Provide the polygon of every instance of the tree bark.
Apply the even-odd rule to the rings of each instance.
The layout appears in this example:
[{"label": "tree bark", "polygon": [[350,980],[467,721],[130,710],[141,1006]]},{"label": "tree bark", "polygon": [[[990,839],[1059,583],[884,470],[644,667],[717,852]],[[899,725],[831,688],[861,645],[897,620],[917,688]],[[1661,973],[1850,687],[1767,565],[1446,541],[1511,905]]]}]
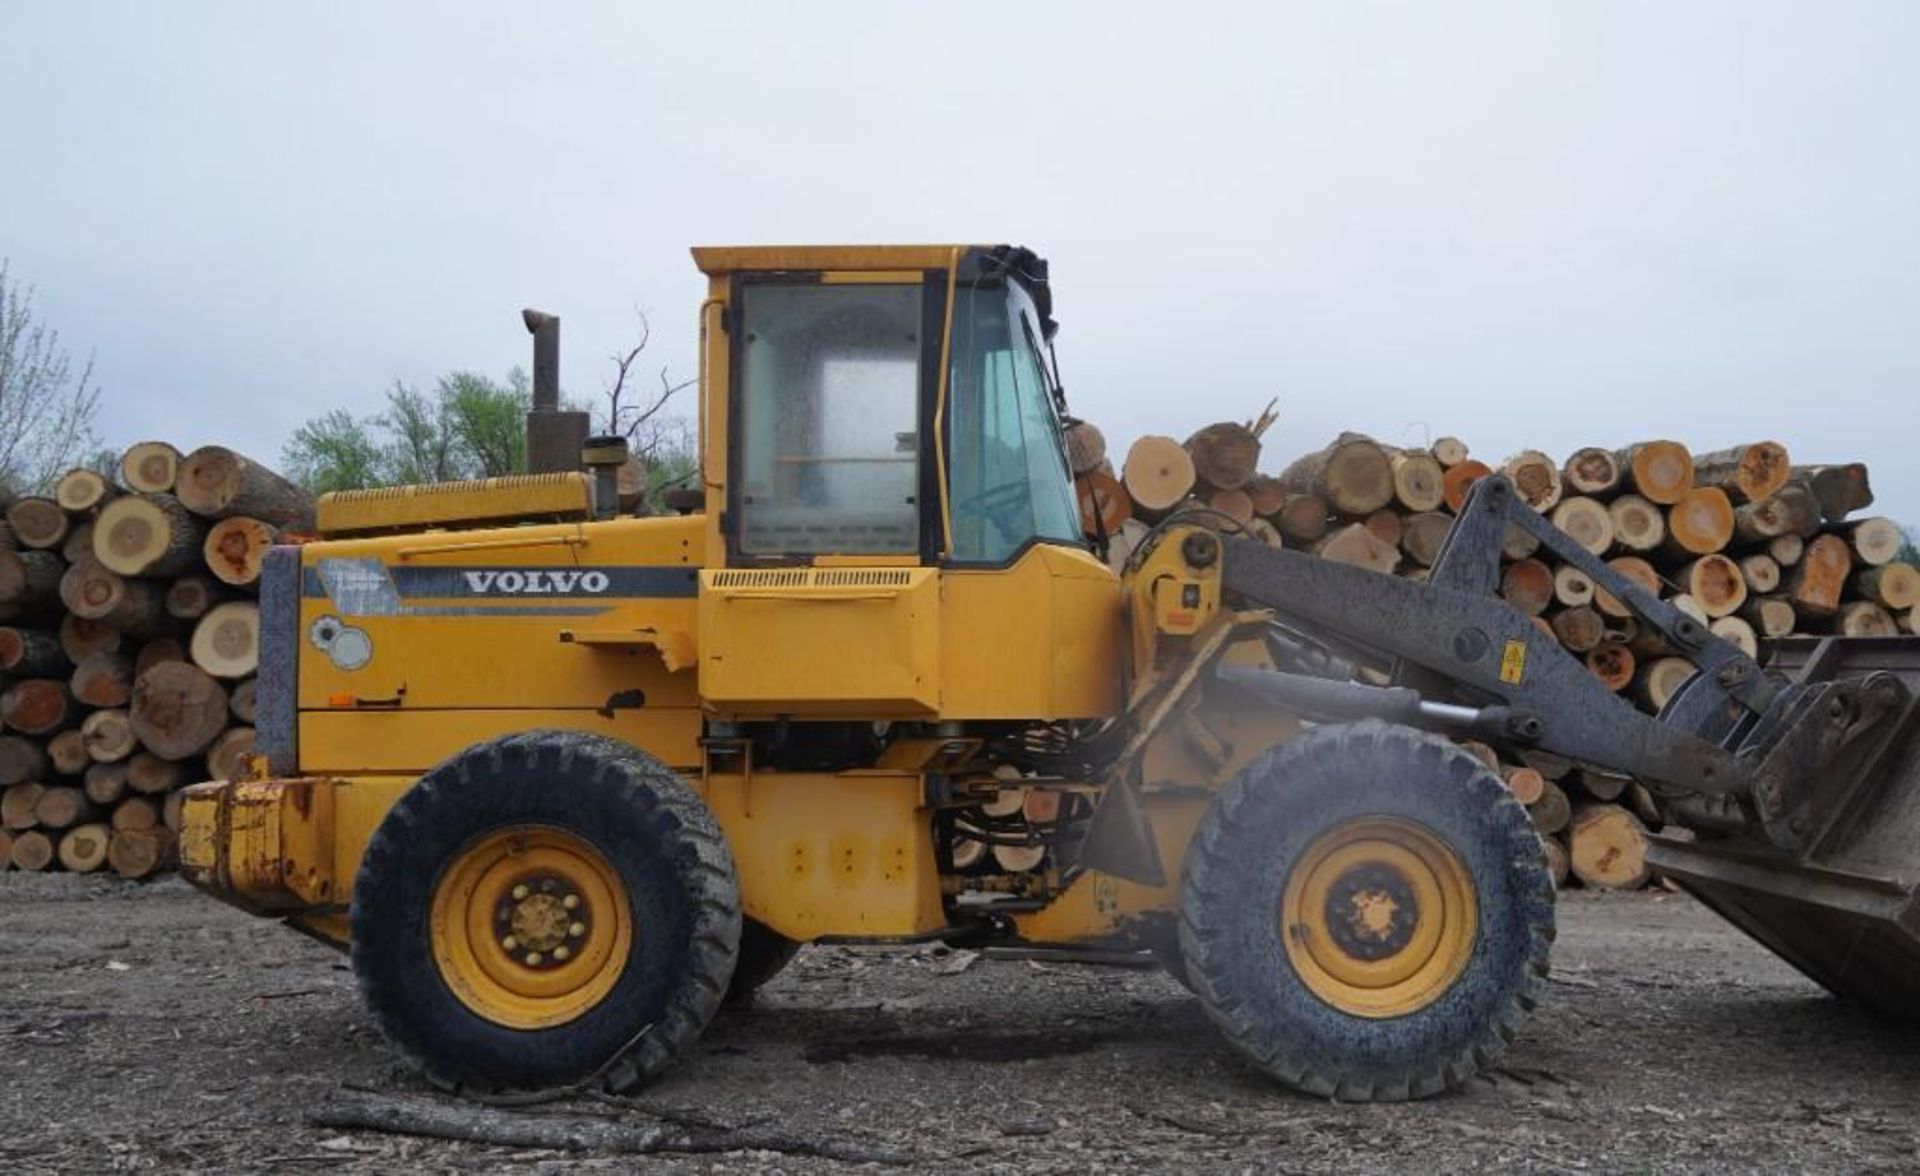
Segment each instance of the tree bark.
[{"label": "tree bark", "polygon": [[1098,469],[1107,459],[1107,444],[1103,433],[1097,426],[1085,421],[1076,421],[1065,428],[1065,439],[1070,467],[1074,475],[1083,475]]},{"label": "tree bark", "polygon": [[1859,564],[1876,567],[1890,563],[1897,557],[1905,542],[1905,536],[1900,527],[1890,519],[1875,517],[1848,524],[1840,530],[1845,534]]},{"label": "tree bark", "polygon": [[1122,482],[1141,516],[1150,519],[1159,517],[1173,510],[1193,491],[1195,472],[1191,457],[1179,443],[1168,437],[1150,435],[1138,439],[1129,450],[1122,472]]},{"label": "tree bark", "polygon": [[[209,530],[203,548],[203,557],[208,570],[221,581],[237,587],[252,585],[258,581],[267,552],[280,538],[278,529],[258,519],[237,516],[217,521]],[[1097,474],[1111,484],[1114,480],[1111,471],[1086,471]]]},{"label": "tree bark", "polygon": [[237,722],[251,726],[255,720],[255,700],[256,680],[251,677],[234,685],[229,694],[229,711]]},{"label": "tree bark", "polygon": [[1467,445],[1456,437],[1444,436],[1435,440],[1430,448],[1431,453],[1443,468],[1450,468],[1469,459],[1469,451]]},{"label": "tree bark", "polygon": [[1699,456],[1694,460],[1696,486],[1721,488],[1734,504],[1762,501],[1778,492],[1788,481],[1791,469],[1786,447],[1771,441],[1760,441]]},{"label": "tree bark", "polygon": [[1192,459],[1198,481],[1216,490],[1237,490],[1255,474],[1261,450],[1260,440],[1248,426],[1232,422],[1219,422],[1209,425],[1189,437],[1185,445]]},{"label": "tree bark", "polygon": [[69,613],[62,617],[58,635],[63,649],[76,666],[93,654],[115,652],[123,642],[123,634],[101,623]]},{"label": "tree bark", "polygon": [[0,786],[9,786],[30,781],[44,780],[52,769],[43,742],[17,735],[0,735]]},{"label": "tree bark", "polygon": [[1563,498],[1550,514],[1551,522],[1595,556],[1605,555],[1615,543],[1615,532],[1611,514],[1605,505],[1592,498],[1577,496]]},{"label": "tree bark", "polygon": [[210,778],[217,780],[234,781],[245,778],[247,771],[247,761],[255,752],[255,733],[253,727],[232,727],[221,734],[207,750],[207,761]]},{"label": "tree bark", "polygon": [[226,728],[227,698],[220,685],[200,668],[183,662],[168,661],[149,668],[137,678],[132,694],[131,713],[134,733],[144,747],[160,758],[178,761],[202,752]]},{"label": "tree bark", "polygon": [[1349,517],[1362,517],[1387,505],[1393,499],[1394,483],[1390,461],[1384,449],[1371,439],[1355,434],[1342,434],[1335,442],[1320,450],[1297,459],[1279,476],[1283,486],[1291,493],[1311,494],[1325,502],[1334,513]]},{"label": "tree bark", "polygon": [[109,843],[108,862],[112,869],[122,877],[132,879],[149,877],[172,862],[175,848],[175,838],[170,830],[163,828],[144,830],[124,830],[113,833]]},{"label": "tree bark", "polygon": [[61,599],[70,612],[85,619],[98,621],[126,635],[141,638],[154,637],[170,631],[175,626],[164,610],[164,589],[158,581],[122,577],[96,561],[89,560],[69,567],[60,585]]},{"label": "tree bark", "polygon": [[1562,470],[1563,483],[1576,494],[1602,499],[1610,497],[1618,492],[1622,481],[1622,468],[1614,453],[1602,448],[1591,447],[1578,450],[1569,457]]},{"label": "tree bark", "polygon": [[169,494],[123,496],[111,502],[101,513],[95,525],[93,553],[106,568],[124,576],[173,577],[200,566],[207,525]]},{"label": "tree bark", "polygon": [[83,789],[91,800],[104,807],[120,804],[127,795],[127,768],[124,762],[114,763],[94,763],[84,773]]},{"label": "tree bark", "polygon": [[1556,889],[1564,888],[1569,876],[1570,863],[1567,849],[1556,836],[1542,835],[1541,842],[1549,873]]},{"label": "tree bark", "polygon": [[1812,493],[1802,484],[1791,483],[1770,498],[1740,506],[1734,511],[1734,538],[1742,544],[1760,544],[1789,533],[1807,539],[1817,533],[1821,519],[1819,504]]},{"label": "tree bark", "polygon": [[58,603],[62,578],[67,566],[56,553],[38,550],[0,550],[0,603],[16,604],[28,609],[48,608]]},{"label": "tree bark", "polygon": [[1679,502],[1694,485],[1694,468],[1691,453],[1685,446],[1673,441],[1657,440],[1636,444],[1614,454],[1621,468],[1623,485],[1658,505],[1672,505]]},{"label": "tree bark", "polygon": [[1323,537],[1328,531],[1329,510],[1324,500],[1309,494],[1294,494],[1289,496],[1275,520],[1275,524],[1290,543],[1303,546],[1310,545]]},{"label": "tree bark", "polygon": [[1248,495],[1256,515],[1267,518],[1277,515],[1284,508],[1287,498],[1285,489],[1276,477],[1256,474],[1242,488]]},{"label": "tree bark", "polygon": [[127,784],[135,793],[152,795],[168,793],[185,783],[186,769],[184,763],[163,759],[147,751],[138,751],[127,762]]},{"label": "tree bark", "polygon": [[1920,569],[1902,561],[1863,569],[1855,579],[1855,586],[1862,597],[1893,610],[1904,610],[1920,603]]},{"label": "tree bark", "polygon": [[1255,515],[1250,497],[1243,489],[1232,489],[1214,490],[1207,497],[1208,507],[1243,527],[1250,523]]},{"label": "tree bark", "polygon": [[1803,484],[1815,499],[1823,521],[1839,522],[1855,511],[1864,510],[1875,502],[1867,467],[1859,462],[1837,465],[1792,467],[1789,482]]},{"label": "tree bark", "polygon": [[69,515],[51,497],[27,496],[14,499],[6,508],[5,517],[18,544],[26,548],[43,549],[57,548],[65,538],[70,525]]},{"label": "tree bark", "polygon": [[68,675],[74,667],[61,646],[57,633],[42,630],[0,626],[0,671],[19,677],[53,677]]},{"label": "tree bark", "polygon": [[[1103,472],[1095,471],[1077,477],[1076,486],[1083,530],[1086,535],[1112,535],[1130,515],[1130,505],[1127,493],[1116,478]],[[258,579],[259,569],[257,564],[251,569],[252,579],[229,579],[228,583],[251,583]],[[209,565],[218,574],[221,570],[218,563],[212,558],[210,541]],[[235,575],[246,574],[235,565]],[[264,559],[263,547],[258,554]]]},{"label": "tree bark", "polygon": [[182,621],[196,621],[203,617],[216,605],[233,598],[233,593],[210,577],[193,575],[177,579],[168,585],[162,604],[168,615]]},{"label": "tree bark", "polygon": [[1402,516],[1391,508],[1383,508],[1370,514],[1362,521],[1363,525],[1385,544],[1399,548],[1404,528]]},{"label": "tree bark", "polygon": [[170,637],[158,637],[143,643],[134,658],[133,669],[135,679],[152,667],[163,662],[185,662],[190,660],[188,652],[178,639]]},{"label": "tree bark", "polygon": [[311,533],[314,527],[314,504],[312,498],[303,490],[271,470],[231,450],[217,446],[204,446],[181,460],[175,490],[183,505],[194,513],[214,519],[239,515],[252,517],[282,528]]},{"label": "tree bark", "polygon": [[1741,614],[1755,629],[1759,635],[1771,639],[1787,636],[1793,632],[1797,622],[1797,615],[1791,600],[1778,596],[1750,597]]},{"label": "tree bark", "polygon": [[128,703],[135,674],[133,660],[123,654],[109,652],[89,655],[76,666],[69,680],[71,691],[77,700],[91,707],[102,708],[124,707]]},{"label": "tree bark", "polygon": [[95,527],[95,519],[90,517],[74,523],[69,530],[59,549],[59,555],[64,562],[71,563],[79,559],[93,557],[93,535]]},{"label": "tree bark", "polygon": [[1572,816],[1568,834],[1571,870],[1580,881],[1590,887],[1606,889],[1636,889],[1644,886],[1651,876],[1646,861],[1646,830],[1637,817],[1617,804],[1598,803],[1579,806]]},{"label": "tree bark", "polygon": [[1550,835],[1559,832],[1566,827],[1571,815],[1571,806],[1568,797],[1559,785],[1552,782],[1544,782],[1541,796],[1536,802],[1528,807],[1529,814],[1540,833]]},{"label": "tree bark", "polygon": [[1453,522],[1452,516],[1433,511],[1412,514],[1403,520],[1401,535],[1401,548],[1414,563],[1429,568],[1438,556],[1440,548],[1451,529]]},{"label": "tree bark", "polygon": [[1616,543],[1625,551],[1637,553],[1651,553],[1660,548],[1666,538],[1666,521],[1664,513],[1656,504],[1637,494],[1623,494],[1608,504],[1608,514],[1613,527]]},{"label": "tree bark", "polygon": [[126,797],[111,811],[110,824],[112,831],[132,830],[139,831],[162,827],[162,815],[160,803],[148,797]]},{"label": "tree bark", "polygon": [[1886,637],[1899,635],[1900,630],[1892,615],[1879,604],[1869,601],[1852,601],[1840,605],[1834,621],[1834,631],[1842,636],[1853,637]]},{"label": "tree bark", "polygon": [[1851,552],[1845,540],[1838,535],[1824,534],[1808,543],[1803,558],[1788,574],[1785,586],[1796,613],[1804,617],[1830,617],[1840,605],[1852,563]]},{"label": "tree bark", "polygon": [[34,819],[39,827],[47,829],[64,829],[96,818],[101,810],[87,798],[82,788],[64,785],[44,787],[34,805]]}]

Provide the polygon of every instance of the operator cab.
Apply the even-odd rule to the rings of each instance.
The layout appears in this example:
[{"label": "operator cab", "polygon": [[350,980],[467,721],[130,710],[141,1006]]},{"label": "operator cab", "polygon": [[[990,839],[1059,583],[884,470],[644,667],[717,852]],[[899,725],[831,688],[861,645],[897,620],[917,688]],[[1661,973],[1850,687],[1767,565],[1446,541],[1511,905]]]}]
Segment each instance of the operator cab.
[{"label": "operator cab", "polygon": [[696,250],[696,258],[724,289],[724,368],[731,373],[725,467],[733,474],[708,512],[720,518],[729,566],[805,563],[856,556],[940,566],[1004,566],[1033,544],[1086,548],[1062,438],[1063,400],[1052,357],[1046,262],[1028,250],[1004,247]]}]

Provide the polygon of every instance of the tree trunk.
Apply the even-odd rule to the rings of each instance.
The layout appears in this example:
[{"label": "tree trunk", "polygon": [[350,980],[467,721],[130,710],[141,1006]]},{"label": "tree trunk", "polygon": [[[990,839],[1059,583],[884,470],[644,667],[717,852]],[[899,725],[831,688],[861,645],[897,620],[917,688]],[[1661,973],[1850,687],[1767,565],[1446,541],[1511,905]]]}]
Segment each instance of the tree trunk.
[{"label": "tree trunk", "polygon": [[1191,492],[1195,482],[1195,472],[1192,460],[1185,448],[1171,438],[1162,436],[1145,436],[1136,441],[1129,451],[1121,473],[1124,487],[1142,516],[1151,519],[1173,511]]},{"label": "tree trunk", "polygon": [[1557,837],[1542,834],[1541,842],[1549,873],[1556,889],[1564,888],[1568,878],[1570,865],[1568,852]]},{"label": "tree trunk", "polygon": [[314,502],[306,492],[274,472],[227,448],[206,445],[181,460],[175,491],[184,506],[196,514],[217,519],[238,515],[253,517],[284,529],[311,532],[314,527]]},{"label": "tree trunk", "polygon": [[1440,548],[1454,523],[1451,516],[1437,512],[1430,511],[1411,515],[1403,520],[1401,536],[1401,547],[1413,562],[1423,567],[1430,567],[1437,558]]},{"label": "tree trunk", "polygon": [[148,797],[128,797],[113,809],[110,822],[113,831],[129,830],[138,831],[161,827],[163,823],[160,803]]},{"label": "tree trunk", "polygon": [[1663,707],[1675,691],[1696,672],[1696,667],[1684,658],[1670,656],[1659,658],[1642,668],[1635,678],[1635,692],[1640,701],[1655,712]]},{"label": "tree trunk", "polygon": [[1814,498],[1824,522],[1839,522],[1855,511],[1866,509],[1874,503],[1867,467],[1859,462],[1837,465],[1792,467],[1790,482],[1803,484]]},{"label": "tree trunk", "polygon": [[34,808],[35,822],[39,827],[49,829],[65,829],[93,819],[99,815],[100,809],[91,802],[81,788],[63,785],[46,787],[41,792]]},{"label": "tree trunk", "polygon": [[13,840],[10,855],[10,860],[14,868],[25,871],[44,871],[50,867],[55,857],[55,846],[52,839],[38,830],[29,830],[18,833]]},{"label": "tree trunk", "polygon": [[1208,507],[1243,527],[1252,521],[1254,514],[1251,499],[1242,489],[1213,490],[1207,497]]},{"label": "tree trunk", "polygon": [[1568,834],[1571,871],[1586,886],[1605,889],[1637,889],[1645,885],[1651,875],[1646,860],[1646,829],[1632,813],[1617,804],[1581,805],[1572,816]]},{"label": "tree trunk", "polygon": [[1797,622],[1797,615],[1791,600],[1778,596],[1750,597],[1741,614],[1757,631],[1759,635],[1771,639],[1787,636],[1793,632]]},{"label": "tree trunk", "polygon": [[1585,654],[1597,648],[1606,637],[1605,621],[1595,609],[1584,606],[1563,609],[1552,616],[1550,623],[1555,637],[1563,647],[1574,653]]},{"label": "tree trunk", "polygon": [[1536,803],[1544,792],[1547,782],[1542,774],[1534,768],[1523,766],[1504,766],[1501,771],[1508,789],[1521,804],[1528,805]]},{"label": "tree trunk", "polygon": [[1394,480],[1390,461],[1384,449],[1371,439],[1355,434],[1344,434],[1325,448],[1297,459],[1279,477],[1288,492],[1314,495],[1328,505],[1334,513],[1350,517],[1362,517],[1387,505],[1394,496]]},{"label": "tree trunk", "polygon": [[1825,534],[1808,543],[1803,558],[1789,573],[1786,579],[1786,589],[1795,611],[1803,617],[1823,617],[1832,615],[1840,604],[1853,560],[1847,542],[1838,535]]},{"label": "tree trunk", "polygon": [[42,742],[17,735],[0,735],[0,786],[9,786],[25,782],[45,779],[52,768]]},{"label": "tree trunk", "polygon": [[122,763],[95,763],[86,770],[83,782],[83,789],[91,800],[104,807],[120,804],[127,795],[127,766]]},{"label": "tree trunk", "polygon": [[1438,511],[1444,504],[1445,471],[1441,463],[1429,453],[1405,449],[1390,456],[1390,468],[1395,498],[1400,506],[1411,513]]},{"label": "tree trunk", "polygon": [[1904,610],[1920,603],[1920,569],[1902,561],[1864,569],[1855,579],[1855,586],[1862,597],[1893,610]]},{"label": "tree trunk", "polygon": [[123,496],[113,501],[101,513],[95,525],[94,555],[106,568],[124,576],[172,577],[196,568],[201,562],[207,526],[169,494]]},{"label": "tree trunk", "polygon": [[59,634],[62,647],[71,661],[77,666],[87,658],[98,653],[110,653],[119,649],[124,635],[102,623],[69,613],[62,617]]},{"label": "tree trunk", "polygon": [[1752,625],[1740,616],[1726,616],[1714,620],[1708,627],[1712,634],[1738,647],[1749,657],[1757,660],[1759,655],[1758,637]]},{"label": "tree trunk", "polygon": [[1450,468],[1469,459],[1469,451],[1467,445],[1459,439],[1451,436],[1444,436],[1435,440],[1429,450],[1443,468]]},{"label": "tree trunk", "polygon": [[[1112,475],[1099,471],[1094,471],[1075,478],[1083,532],[1088,535],[1112,535],[1130,515],[1130,505],[1126,491]],[[250,583],[258,579],[259,568],[257,564],[252,569],[252,579],[231,579],[229,583]],[[219,573],[221,569],[212,556],[210,539],[209,548],[209,566]],[[234,564],[234,575],[245,574]],[[262,548],[258,554],[263,558],[266,549]]]},{"label": "tree trunk", "polygon": [[[1621,556],[1607,561],[1607,567],[1650,593],[1657,595],[1660,589],[1660,578],[1652,565],[1645,560],[1635,556]],[[1596,609],[1606,616],[1617,618],[1627,618],[1634,615],[1625,603],[1603,589],[1597,588],[1594,602]]]},{"label": "tree trunk", "polygon": [[67,568],[59,556],[51,552],[35,550],[22,551],[0,550],[0,603],[16,604],[28,609],[50,608],[59,601],[61,580]]},{"label": "tree trunk", "polygon": [[95,528],[95,519],[90,517],[77,522],[71,526],[59,549],[60,558],[68,564],[83,558],[91,558],[93,554],[93,535]]},{"label": "tree trunk", "polygon": [[[267,552],[280,538],[278,529],[260,520],[242,515],[217,521],[209,530],[203,547],[204,562],[215,577],[230,585],[245,586],[258,582]],[[1110,471],[1100,470],[1097,475],[1110,483],[1115,482]]]},{"label": "tree trunk", "polygon": [[1404,531],[1402,516],[1390,508],[1383,508],[1368,515],[1361,523],[1385,544],[1398,548]]},{"label": "tree trunk", "polygon": [[89,873],[99,869],[106,862],[108,845],[112,832],[105,823],[88,823],[71,828],[59,840],[57,852],[58,860],[65,869],[75,873]]},{"label": "tree trunk", "polygon": [[54,499],[63,510],[79,515],[93,511],[119,495],[121,490],[100,473],[84,468],[75,468],[60,477],[55,486]]},{"label": "tree trunk", "polygon": [[5,517],[18,544],[26,548],[43,549],[57,548],[65,538],[70,525],[69,515],[51,498],[35,496],[15,498],[6,508]]},{"label": "tree trunk", "polygon": [[1796,533],[1789,533],[1770,538],[1766,544],[1766,553],[1783,569],[1797,564],[1804,555],[1805,539]]},{"label": "tree trunk", "polygon": [[1609,518],[1612,524],[1616,543],[1627,552],[1648,553],[1656,551],[1664,542],[1666,535],[1666,521],[1664,513],[1657,505],[1637,494],[1623,494],[1608,504]]},{"label": "tree trunk", "polygon": [[1468,459],[1446,468],[1443,483],[1443,500],[1447,509],[1457,515],[1462,508],[1468,494],[1474,484],[1493,473],[1489,466],[1472,459]]},{"label": "tree trunk", "polygon": [[1616,453],[1616,460],[1621,467],[1623,485],[1658,505],[1672,505],[1679,502],[1694,485],[1694,467],[1690,452],[1685,446],[1673,441],[1658,440],[1636,444]]},{"label": "tree trunk", "polygon": [[1098,469],[1107,459],[1107,444],[1104,435],[1098,427],[1086,421],[1076,421],[1065,428],[1065,439],[1071,471],[1076,475],[1084,475]]},{"label": "tree trunk", "polygon": [[1677,557],[1704,555],[1722,551],[1734,537],[1735,512],[1724,491],[1709,487],[1688,491],[1668,511],[1666,552]]},{"label": "tree trunk", "polygon": [[145,748],[163,759],[179,761],[202,752],[226,728],[227,698],[220,685],[200,668],[186,663],[168,661],[152,667],[139,676],[132,691],[131,712],[134,733]]},{"label": "tree trunk", "polygon": [[1892,562],[1905,544],[1905,534],[1891,519],[1875,517],[1849,524],[1840,530],[1846,535],[1859,564],[1879,567]]},{"label": "tree trunk", "polygon": [[1554,590],[1553,574],[1546,564],[1534,559],[1522,559],[1508,565],[1502,575],[1499,593],[1509,604],[1529,616],[1542,614],[1553,598]]},{"label": "tree trunk", "polygon": [[232,598],[233,594],[210,577],[193,575],[174,580],[167,588],[162,604],[168,615],[183,621],[196,621],[203,617],[217,604]]},{"label": "tree trunk", "polygon": [[138,750],[138,742],[134,735],[128,711],[116,710],[95,710],[82,721],[80,732],[85,753],[90,760],[99,763],[111,763],[125,760]]},{"label": "tree trunk", "polygon": [[1721,488],[1734,504],[1762,501],[1779,491],[1788,481],[1791,470],[1786,447],[1771,441],[1760,441],[1699,456],[1694,459],[1695,486]]},{"label": "tree trunk", "polygon": [[1568,608],[1587,606],[1592,603],[1596,589],[1594,582],[1586,573],[1571,565],[1562,565],[1554,570],[1554,596],[1557,603]]},{"label": "tree trunk", "polygon": [[1569,457],[1562,470],[1563,483],[1575,494],[1604,499],[1618,493],[1623,477],[1621,465],[1613,453],[1603,448],[1590,447],[1578,450]]},{"label": "tree trunk", "polygon": [[1527,810],[1540,833],[1550,835],[1565,829],[1572,813],[1570,802],[1560,785],[1550,782],[1543,782],[1542,795]]},{"label": "tree trunk", "polygon": [[241,724],[252,725],[255,721],[255,701],[256,679],[249,678],[236,684],[229,693],[229,710],[234,719]]},{"label": "tree trunk", "polygon": [[1622,775],[1582,768],[1578,776],[1579,786],[1586,796],[1596,801],[1611,802],[1622,796],[1630,782],[1630,778]]},{"label": "tree trunk", "polygon": [[1256,517],[1247,524],[1248,535],[1259,540],[1268,546],[1278,548],[1284,546],[1284,541],[1278,529],[1264,518]]},{"label": "tree trunk", "polygon": [[83,659],[75,669],[69,680],[72,693],[77,700],[91,707],[102,708],[124,707],[128,703],[135,674],[133,660],[122,654],[109,652],[93,654]]},{"label": "tree trunk", "polygon": [[1216,490],[1237,490],[1255,473],[1261,450],[1260,440],[1247,426],[1232,422],[1219,422],[1207,426],[1191,436],[1184,444],[1192,458],[1198,480]]},{"label": "tree trunk", "polygon": [[171,493],[175,487],[181,455],[172,445],[161,441],[146,441],[134,445],[123,453],[120,464],[121,483],[131,490],[144,493]]},{"label": "tree trunk", "polygon": [[61,646],[56,632],[0,626],[0,670],[15,677],[45,677],[66,676],[74,667]]},{"label": "tree trunk", "polygon": [[1751,593],[1763,595],[1777,590],[1782,578],[1780,565],[1770,556],[1763,554],[1753,554],[1741,558],[1738,563],[1742,577]]},{"label": "tree trunk", "polygon": [[127,784],[136,793],[152,795],[168,793],[185,783],[186,769],[182,763],[161,758],[147,751],[139,751],[127,761]]},{"label": "tree trunk", "polygon": [[0,719],[7,727],[28,735],[50,736],[77,721],[77,710],[64,680],[48,679],[26,679],[15,682],[0,695]]},{"label": "tree trunk", "polygon": [[1880,605],[1869,601],[1851,601],[1840,606],[1834,622],[1834,631],[1842,636],[1853,637],[1882,637],[1897,636],[1900,630],[1892,615]]},{"label": "tree trunk", "polygon": [[1576,496],[1562,499],[1553,509],[1550,516],[1552,523],[1595,556],[1604,556],[1616,541],[1611,514],[1605,505],[1592,498]]},{"label": "tree trunk", "polygon": [[109,843],[108,862],[112,869],[123,878],[136,879],[149,877],[173,861],[175,839],[171,831],[164,828],[145,830],[125,830],[113,833]]},{"label": "tree trunk", "polygon": [[1361,523],[1352,523],[1327,537],[1316,549],[1316,553],[1326,559],[1391,575],[1398,565],[1399,553],[1396,547],[1387,543]]},{"label": "tree trunk", "polygon": [[207,751],[207,765],[210,778],[217,780],[236,781],[246,777],[249,758],[255,753],[255,733],[253,727],[233,727],[223,732]]},{"label": "tree trunk", "polygon": [[1564,492],[1560,466],[1544,453],[1534,450],[1523,450],[1505,459],[1499,471],[1512,481],[1521,500],[1537,511],[1546,513],[1559,503]]},{"label": "tree trunk", "polygon": [[47,740],[47,753],[55,773],[64,777],[74,777],[82,775],[91,761],[84,736],[80,730],[76,728],[60,732]]},{"label": "tree trunk", "polygon": [[69,611],[85,619],[98,621],[126,635],[142,638],[157,636],[172,630],[173,623],[164,610],[164,589],[158,581],[122,577],[96,561],[90,560],[70,566],[62,580],[60,590],[61,599]]},{"label": "tree trunk", "polygon": [[1589,670],[1610,691],[1617,693],[1623,692],[1632,684],[1637,666],[1637,661],[1628,644],[1617,640],[1608,640],[1601,643],[1588,653],[1585,660]]},{"label": "tree trunk", "polygon": [[1779,536],[1790,534],[1808,538],[1817,533],[1821,519],[1819,505],[1813,494],[1803,485],[1791,483],[1770,498],[1738,507],[1734,514],[1734,538],[1742,544],[1760,544]]},{"label": "tree trunk", "polygon": [[1269,518],[1278,514],[1283,508],[1287,499],[1285,488],[1276,477],[1256,474],[1242,487],[1249,496],[1256,515]]},{"label": "tree trunk", "polygon": [[185,662],[189,660],[188,652],[178,639],[170,637],[160,637],[143,643],[134,658],[133,671],[135,679],[152,667],[163,662]]},{"label": "tree trunk", "polygon": [[239,679],[251,676],[258,667],[259,623],[258,606],[251,601],[223,603],[208,612],[195,628],[189,649],[193,662],[214,677],[229,679]]},{"label": "tree trunk", "polygon": [[1308,494],[1293,494],[1288,497],[1282,509],[1274,521],[1285,538],[1292,544],[1303,546],[1310,545],[1326,535],[1329,525],[1329,511],[1326,502],[1317,496]]},{"label": "tree trunk", "polygon": [[0,823],[8,829],[17,831],[33,828],[37,820],[35,812],[40,796],[45,790],[46,785],[33,781],[21,781],[8,785],[4,792],[0,792]]},{"label": "tree trunk", "polygon": [[1747,587],[1739,567],[1723,554],[1705,555],[1680,568],[1675,575],[1676,582],[1699,603],[1710,619],[1731,616],[1746,601]]}]

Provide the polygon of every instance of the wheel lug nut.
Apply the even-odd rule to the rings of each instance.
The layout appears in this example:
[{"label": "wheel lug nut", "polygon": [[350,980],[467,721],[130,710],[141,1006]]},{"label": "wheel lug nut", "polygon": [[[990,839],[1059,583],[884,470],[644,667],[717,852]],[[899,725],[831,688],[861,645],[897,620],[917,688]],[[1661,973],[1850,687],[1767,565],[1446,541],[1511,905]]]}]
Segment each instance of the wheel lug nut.
[{"label": "wheel lug nut", "polygon": [[529,888],[525,884],[515,885],[512,891],[512,897],[517,901],[523,901],[529,896],[530,892]]},{"label": "wheel lug nut", "polygon": [[564,961],[570,957],[570,950],[564,944],[555,948],[552,953],[553,958],[557,961]]},{"label": "wheel lug nut", "polygon": [[568,894],[562,898],[562,904],[563,908],[569,911],[575,910],[579,905],[579,897],[574,894]]},{"label": "wheel lug nut", "polygon": [[518,946],[518,941],[516,936],[509,934],[501,940],[502,947],[509,951],[515,950]]},{"label": "wheel lug nut", "polygon": [[540,952],[528,952],[525,957],[525,963],[529,966],[537,966],[544,960]]},{"label": "wheel lug nut", "polygon": [[586,931],[586,927],[584,923],[580,922],[572,922],[568,928],[568,936],[574,938],[579,938],[583,937]]}]

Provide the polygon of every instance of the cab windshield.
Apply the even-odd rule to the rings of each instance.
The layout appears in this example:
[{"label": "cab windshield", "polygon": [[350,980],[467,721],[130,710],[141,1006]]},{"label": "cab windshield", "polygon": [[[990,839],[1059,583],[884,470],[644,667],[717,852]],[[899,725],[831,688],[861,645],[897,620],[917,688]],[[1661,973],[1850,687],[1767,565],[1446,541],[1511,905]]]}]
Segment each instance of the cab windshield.
[{"label": "cab windshield", "polygon": [[1042,353],[1037,316],[1025,293],[1011,283],[963,287],[958,291],[953,322],[948,408],[949,426],[949,495],[952,524],[952,558],[957,562],[1004,563],[1032,540],[1082,545],[1078,506],[1064,452],[1062,434]]}]

